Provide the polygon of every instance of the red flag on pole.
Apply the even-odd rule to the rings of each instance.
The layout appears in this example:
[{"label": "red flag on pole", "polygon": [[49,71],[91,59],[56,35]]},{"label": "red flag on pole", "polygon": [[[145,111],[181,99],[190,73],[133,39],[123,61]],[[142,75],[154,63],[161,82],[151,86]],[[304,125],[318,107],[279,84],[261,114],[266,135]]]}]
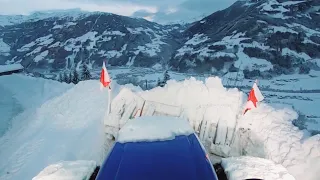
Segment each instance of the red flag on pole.
[{"label": "red flag on pole", "polygon": [[111,110],[111,89],[110,85],[111,81],[110,77],[105,65],[105,63],[103,60],[102,72],[101,70],[100,81],[100,90],[103,90],[104,87],[108,87],[109,89],[109,91],[108,96],[109,94],[108,101],[108,114],[110,114]]},{"label": "red flag on pole", "polygon": [[246,106],[245,105],[245,110],[243,114],[245,114],[247,111],[257,107],[257,102],[259,102],[263,100],[264,98],[262,94],[257,85],[257,80],[256,80],[249,94]]},{"label": "red flag on pole", "polygon": [[103,62],[102,70],[101,72],[100,79],[101,85],[101,89],[103,89],[103,87],[109,87],[110,90],[110,86],[111,80],[105,65],[105,62]]}]

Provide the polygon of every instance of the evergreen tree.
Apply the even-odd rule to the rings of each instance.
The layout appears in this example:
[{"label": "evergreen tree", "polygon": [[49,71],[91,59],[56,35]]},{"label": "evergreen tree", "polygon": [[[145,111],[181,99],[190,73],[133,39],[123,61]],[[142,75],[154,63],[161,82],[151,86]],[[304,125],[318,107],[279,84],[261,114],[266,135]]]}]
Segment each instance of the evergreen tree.
[{"label": "evergreen tree", "polygon": [[69,84],[72,83],[72,72],[70,70],[67,83]]},{"label": "evergreen tree", "polygon": [[71,80],[73,84],[76,84],[80,81],[79,76],[79,75],[76,69],[73,70],[73,75]]},{"label": "evergreen tree", "polygon": [[166,70],[164,74],[163,82],[166,84],[169,79],[170,81],[170,75],[168,74],[168,70]]},{"label": "evergreen tree", "polygon": [[63,82],[68,83],[69,82],[69,78],[67,73],[68,72],[64,71],[63,78]]},{"label": "evergreen tree", "polygon": [[160,86],[161,84],[160,78],[158,78],[157,82],[157,86]]},{"label": "evergreen tree", "polygon": [[58,77],[58,81],[61,82],[65,81],[64,80],[62,73],[60,72]]},{"label": "evergreen tree", "polygon": [[82,64],[81,71],[81,80],[90,80],[91,78],[92,77],[88,67],[86,64]]}]

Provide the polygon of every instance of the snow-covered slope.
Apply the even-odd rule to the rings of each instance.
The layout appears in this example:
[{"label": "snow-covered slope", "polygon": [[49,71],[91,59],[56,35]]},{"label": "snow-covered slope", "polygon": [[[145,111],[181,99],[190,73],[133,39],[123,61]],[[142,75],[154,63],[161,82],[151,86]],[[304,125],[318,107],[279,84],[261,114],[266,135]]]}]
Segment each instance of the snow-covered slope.
[{"label": "snow-covered slope", "polygon": [[[37,106],[18,115],[14,116],[12,125],[0,139],[0,180],[13,180],[30,179],[35,176],[46,166],[63,161],[89,160],[93,160],[98,163],[103,161],[104,153],[104,135],[102,123],[107,104],[107,92],[101,92],[99,89],[99,81],[88,81],[80,83],[70,89],[67,85],[48,80],[13,75],[1,77],[1,85],[4,83],[8,92],[13,93],[7,95],[17,99],[23,101],[22,106]],[[56,91],[65,92],[60,95],[56,93],[51,99],[47,99],[46,94],[53,95]],[[36,98],[36,102],[31,100]],[[10,107],[10,104],[5,105]],[[39,81],[43,83],[36,83]],[[16,98],[14,94],[17,94]]]}]

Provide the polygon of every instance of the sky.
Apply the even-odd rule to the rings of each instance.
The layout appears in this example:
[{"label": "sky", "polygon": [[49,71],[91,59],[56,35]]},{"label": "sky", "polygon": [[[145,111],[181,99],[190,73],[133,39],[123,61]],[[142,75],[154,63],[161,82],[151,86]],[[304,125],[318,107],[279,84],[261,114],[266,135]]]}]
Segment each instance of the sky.
[{"label": "sky", "polygon": [[85,11],[99,11],[134,17],[141,17],[151,21],[157,22],[163,24],[181,22],[191,22],[199,19],[216,11],[224,9],[233,4],[237,0],[0,0],[0,14],[7,15],[22,14],[27,15],[35,11],[40,11],[64,9],[72,9],[79,8]]}]

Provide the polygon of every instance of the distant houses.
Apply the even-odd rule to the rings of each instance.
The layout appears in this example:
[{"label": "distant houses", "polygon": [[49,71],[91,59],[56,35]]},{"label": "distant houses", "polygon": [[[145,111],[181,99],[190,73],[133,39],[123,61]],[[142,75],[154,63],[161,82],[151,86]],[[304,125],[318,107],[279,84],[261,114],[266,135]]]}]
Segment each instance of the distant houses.
[{"label": "distant houses", "polygon": [[19,73],[23,71],[24,67],[20,64],[11,64],[9,65],[0,65],[0,76],[13,74],[14,73]]}]

